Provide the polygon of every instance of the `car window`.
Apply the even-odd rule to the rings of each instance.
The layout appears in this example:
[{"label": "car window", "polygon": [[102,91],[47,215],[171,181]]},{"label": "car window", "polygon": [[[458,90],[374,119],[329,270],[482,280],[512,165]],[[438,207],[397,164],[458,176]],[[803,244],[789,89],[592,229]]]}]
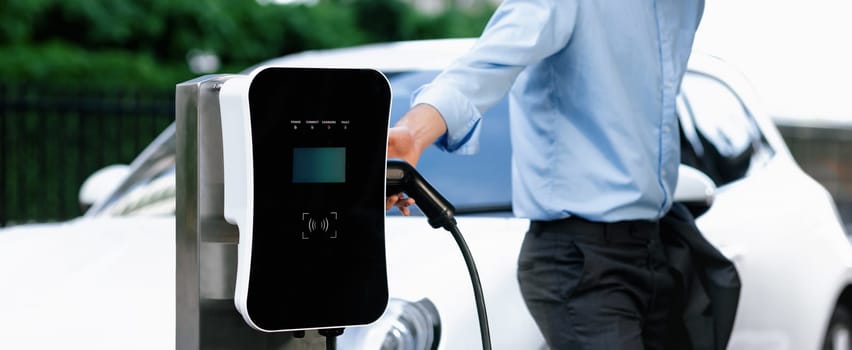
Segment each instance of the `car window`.
[{"label": "car window", "polygon": [[738,96],[724,83],[712,77],[691,71],[684,78],[681,89],[681,95],[678,101],[678,111],[681,130],[682,162],[705,172],[719,187],[742,178],[752,169],[763,164],[771,156],[772,151],[749,111]]}]

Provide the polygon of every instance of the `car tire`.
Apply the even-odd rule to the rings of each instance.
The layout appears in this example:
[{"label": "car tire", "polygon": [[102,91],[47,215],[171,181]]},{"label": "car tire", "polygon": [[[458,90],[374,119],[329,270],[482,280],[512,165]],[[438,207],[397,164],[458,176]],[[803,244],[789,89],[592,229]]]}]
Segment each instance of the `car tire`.
[{"label": "car tire", "polygon": [[852,349],[852,316],[848,310],[842,306],[838,306],[834,311],[829,324],[825,337],[823,345],[823,350],[848,350]]}]

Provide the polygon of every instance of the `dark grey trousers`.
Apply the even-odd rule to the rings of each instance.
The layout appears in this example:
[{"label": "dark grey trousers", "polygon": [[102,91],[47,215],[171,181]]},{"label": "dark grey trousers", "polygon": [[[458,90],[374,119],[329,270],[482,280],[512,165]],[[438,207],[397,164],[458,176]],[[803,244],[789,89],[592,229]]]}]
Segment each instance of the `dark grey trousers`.
[{"label": "dark grey trousers", "polygon": [[672,296],[674,284],[660,239],[660,225],[655,221],[637,221],[613,223],[597,223],[575,218],[554,221],[533,221],[523,243],[518,261],[518,278],[522,294],[528,308],[552,350],[641,350],[664,349],[669,308],[668,302]]}]

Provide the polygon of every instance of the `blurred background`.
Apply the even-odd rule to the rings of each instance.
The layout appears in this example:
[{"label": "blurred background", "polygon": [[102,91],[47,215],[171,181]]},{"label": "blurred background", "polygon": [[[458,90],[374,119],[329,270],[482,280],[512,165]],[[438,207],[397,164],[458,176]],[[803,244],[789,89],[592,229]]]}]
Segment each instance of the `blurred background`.
[{"label": "blurred background", "polygon": [[[37,222],[63,221],[82,214],[77,195],[86,177],[109,164],[127,164],[174,119],[174,85],[205,74],[235,73],[264,60],[301,51],[397,40],[477,36],[500,0],[267,0],[245,1],[209,0],[99,0],[77,1],[39,0],[5,0],[0,3],[0,209],[0,226]],[[833,193],[848,227],[852,227],[852,67],[852,23],[848,0],[708,0],[695,48],[718,55],[742,69],[753,82],[802,167]]]},{"label": "blurred background", "polygon": [[496,5],[488,0],[270,0],[244,1],[212,0],[101,0],[79,1],[41,0],[0,0],[0,173],[0,226],[37,222],[61,221],[81,215],[77,194],[86,177],[104,166],[117,163],[127,164],[174,119],[175,84],[206,74],[236,73],[263,60],[301,51],[407,39],[478,36]]}]

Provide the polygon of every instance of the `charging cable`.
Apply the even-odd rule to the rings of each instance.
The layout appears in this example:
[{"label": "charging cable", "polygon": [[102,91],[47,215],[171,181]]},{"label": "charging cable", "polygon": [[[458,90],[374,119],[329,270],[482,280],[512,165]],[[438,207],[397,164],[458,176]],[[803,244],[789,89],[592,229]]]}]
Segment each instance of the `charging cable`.
[{"label": "charging cable", "polygon": [[405,161],[392,159],[387,161],[386,184],[388,193],[405,193],[414,199],[417,206],[427,216],[429,224],[434,228],[443,228],[450,232],[458,245],[464,258],[472,283],[478,316],[483,348],[485,350],[491,350],[490,334],[482,288],[477,270],[470,251],[457,225],[454,215],[455,208],[418,173],[415,168]]}]

